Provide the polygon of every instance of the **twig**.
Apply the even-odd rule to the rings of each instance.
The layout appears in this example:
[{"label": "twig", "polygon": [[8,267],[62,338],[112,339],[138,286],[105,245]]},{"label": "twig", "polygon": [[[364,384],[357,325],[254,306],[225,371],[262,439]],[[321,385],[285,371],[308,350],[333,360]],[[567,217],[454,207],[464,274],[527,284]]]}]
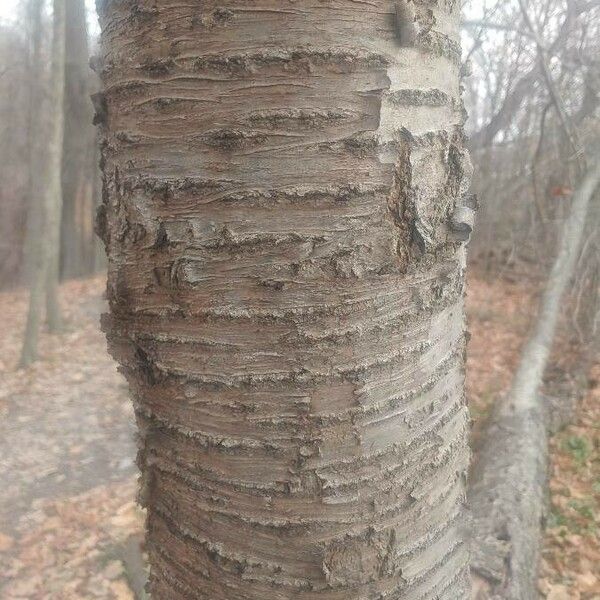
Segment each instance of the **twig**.
[{"label": "twig", "polygon": [[501,23],[493,22],[482,19],[477,19],[473,20],[463,20],[462,26],[466,28],[477,28],[513,32],[528,37],[533,38],[532,34],[529,32],[520,28]]},{"label": "twig", "polygon": [[537,47],[538,59],[547,88],[553,103],[556,109],[562,126],[572,148],[575,155],[573,155],[581,171],[585,170],[585,159],[581,145],[576,130],[572,125],[566,111],[563,101],[552,76],[546,57],[546,50],[542,39],[533,23],[525,5],[524,0],[519,0],[519,5],[524,19],[527,26],[531,32]]},{"label": "twig", "polygon": [[552,104],[547,104],[543,109],[540,121],[540,133],[537,146],[532,160],[531,171],[534,199],[535,206],[542,225],[542,229],[545,230],[546,226],[546,215],[539,196],[537,182],[537,170],[542,149],[545,133],[545,125],[547,114]]},{"label": "twig", "polygon": [[[467,64],[471,58],[474,53],[480,48],[483,42],[482,36],[484,31],[485,31],[486,27],[482,25],[479,25],[479,30],[474,38],[474,42],[472,47],[465,58],[462,64]],[[499,3],[496,3],[490,10],[484,9],[484,13],[482,19],[484,23],[490,15],[491,17],[497,10],[499,6]],[[464,25],[471,23],[475,23],[475,21],[464,21],[463,24]]]}]

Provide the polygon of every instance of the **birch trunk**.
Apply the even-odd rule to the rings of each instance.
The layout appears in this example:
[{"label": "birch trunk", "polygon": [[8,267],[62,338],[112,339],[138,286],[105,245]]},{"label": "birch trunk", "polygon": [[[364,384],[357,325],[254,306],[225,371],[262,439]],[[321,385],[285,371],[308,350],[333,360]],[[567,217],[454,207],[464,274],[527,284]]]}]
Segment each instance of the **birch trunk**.
[{"label": "birch trunk", "polygon": [[103,134],[104,203],[97,222],[109,254],[108,296],[112,313],[103,320],[112,352],[129,381],[140,432],[141,499],[148,509],[148,547],[151,566],[150,588],[155,598],[228,600],[301,599],[463,599],[469,597],[468,556],[463,525],[469,425],[464,395],[463,241],[471,227],[463,200],[471,170],[464,148],[462,107],[459,95],[458,1],[412,2],[330,0],[226,0],[197,3],[110,0],[100,3],[102,55],[99,65],[106,95],[95,98]]}]

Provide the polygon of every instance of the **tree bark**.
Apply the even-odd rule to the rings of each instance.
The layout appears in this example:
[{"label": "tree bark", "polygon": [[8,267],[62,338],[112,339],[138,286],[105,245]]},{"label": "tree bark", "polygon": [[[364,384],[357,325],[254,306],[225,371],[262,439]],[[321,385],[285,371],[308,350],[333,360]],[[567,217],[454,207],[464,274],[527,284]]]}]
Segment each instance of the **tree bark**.
[{"label": "tree bark", "polygon": [[94,241],[86,236],[86,208],[87,182],[93,179],[92,163],[94,135],[92,125],[92,106],[90,100],[90,84],[89,53],[85,3],[83,0],[66,0],[66,8],[69,18],[66,25],[65,52],[65,94],[64,98],[65,120],[62,165],[63,204],[61,222],[61,278],[70,278],[83,275],[90,268],[86,262]]},{"label": "tree bark", "polygon": [[526,345],[509,393],[498,407],[486,435],[486,440],[474,472],[470,503],[474,515],[475,549],[472,571],[485,582],[480,596],[513,600],[533,600],[539,597],[537,589],[540,537],[544,513],[544,499],[546,494],[548,409],[542,401],[539,391],[555,334],[562,298],[573,273],[580,250],[589,204],[600,182],[600,165],[596,159],[584,178],[574,197],[570,216],[565,223],[561,244],[544,293],[534,329]]},{"label": "tree bark", "polygon": [[103,320],[110,348],[129,381],[140,432],[141,500],[147,506],[151,593],[161,599],[463,599],[469,596],[468,555],[463,524],[469,429],[464,394],[463,242],[471,228],[464,203],[471,167],[465,151],[459,85],[458,2],[410,2],[398,9],[396,1],[253,0],[194,3],[108,0],[99,4],[102,32],[101,74],[106,95],[96,97],[96,121],[102,125],[103,205],[97,225],[109,252],[108,296],[112,313]]}]

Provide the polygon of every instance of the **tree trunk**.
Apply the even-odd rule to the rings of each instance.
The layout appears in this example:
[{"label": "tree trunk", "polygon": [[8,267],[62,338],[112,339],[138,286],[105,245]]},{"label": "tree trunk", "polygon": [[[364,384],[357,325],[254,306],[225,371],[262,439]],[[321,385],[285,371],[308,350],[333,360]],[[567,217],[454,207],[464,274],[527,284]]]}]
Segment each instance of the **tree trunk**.
[{"label": "tree trunk", "polygon": [[42,306],[45,298],[48,325],[51,332],[59,331],[62,323],[58,298],[58,254],[59,250],[61,195],[61,163],[63,132],[63,109],[62,105],[64,80],[64,38],[65,16],[64,0],[54,0],[53,34],[52,39],[52,61],[50,85],[50,97],[51,101],[50,122],[44,160],[40,160],[44,165],[38,193],[31,197],[41,199],[41,207],[31,206],[33,212],[40,211],[39,223],[44,225],[39,232],[34,253],[35,259],[30,289],[30,300],[20,366],[29,366],[36,358],[38,337]]},{"label": "tree trunk", "polygon": [[464,148],[459,90],[458,2],[431,3],[254,0],[195,3],[109,0],[100,4],[103,55],[99,63],[106,95],[95,98],[103,134],[104,203],[97,225],[108,247],[110,316],[104,320],[110,347],[130,382],[140,433],[141,500],[147,506],[151,593],[159,599],[462,599],[469,597],[468,557],[463,526],[469,423],[464,394],[463,244],[470,230],[469,209],[462,205],[471,170]]},{"label": "tree trunk", "polygon": [[92,108],[89,96],[90,81],[89,54],[85,2],[81,0],[66,0],[66,10],[69,17],[66,24],[65,53],[65,94],[64,98],[65,120],[62,165],[63,203],[61,222],[61,278],[70,278],[80,276],[86,272],[85,258],[93,241],[85,235],[86,215],[80,213],[86,208],[85,196],[88,181],[92,179],[92,149],[94,142],[94,133],[92,127]]},{"label": "tree trunk", "polygon": [[41,232],[40,213],[37,209],[39,200],[37,196],[39,182],[41,159],[39,133],[41,129],[40,108],[42,100],[41,90],[43,74],[41,59],[42,25],[42,8],[43,0],[29,0],[27,10],[29,48],[27,73],[28,79],[27,136],[27,220],[24,245],[25,272],[25,281],[30,285],[33,277],[34,265],[37,261],[36,253],[37,243]]},{"label": "tree trunk", "polygon": [[41,62],[42,8],[43,0],[30,0],[28,7],[29,34],[30,38],[29,73],[29,98],[27,132],[28,162],[27,203],[27,218],[25,238],[25,275],[30,293],[27,319],[20,359],[20,365],[25,367],[35,361],[37,354],[38,336],[43,307],[44,291],[44,255],[42,247],[42,231],[43,209],[40,205],[40,171],[43,165],[39,136],[41,129],[40,108],[42,100],[41,90],[43,71]]},{"label": "tree trunk", "polygon": [[61,171],[62,167],[62,153],[64,134],[64,105],[66,12],[65,0],[54,0],[51,82],[52,113],[47,152],[48,160],[48,177],[45,198],[45,232],[47,239],[46,253],[47,257],[46,284],[46,312],[48,328],[51,333],[59,333],[63,328],[60,304],[58,294],[60,255],[60,240],[62,197]]}]

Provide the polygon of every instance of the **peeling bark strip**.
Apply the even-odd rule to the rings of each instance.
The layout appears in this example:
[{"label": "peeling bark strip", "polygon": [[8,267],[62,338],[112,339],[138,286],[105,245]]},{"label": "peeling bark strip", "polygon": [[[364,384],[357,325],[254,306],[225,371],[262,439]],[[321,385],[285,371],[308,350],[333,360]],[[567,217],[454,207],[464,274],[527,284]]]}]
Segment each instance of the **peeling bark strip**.
[{"label": "peeling bark strip", "polygon": [[111,350],[130,382],[140,431],[141,496],[148,509],[148,545],[153,596],[162,599],[465,599],[469,589],[463,527],[468,418],[464,398],[463,248],[451,222],[467,191],[470,169],[463,142],[458,65],[453,53],[458,37],[459,3],[452,0],[410,2],[417,33],[411,48],[399,44],[396,3],[391,0],[241,0],[193,2],[112,0],[100,5],[104,52],[98,63],[106,92],[95,104],[102,107],[104,198],[100,227],[110,258],[108,292],[112,312],[104,321]]}]

